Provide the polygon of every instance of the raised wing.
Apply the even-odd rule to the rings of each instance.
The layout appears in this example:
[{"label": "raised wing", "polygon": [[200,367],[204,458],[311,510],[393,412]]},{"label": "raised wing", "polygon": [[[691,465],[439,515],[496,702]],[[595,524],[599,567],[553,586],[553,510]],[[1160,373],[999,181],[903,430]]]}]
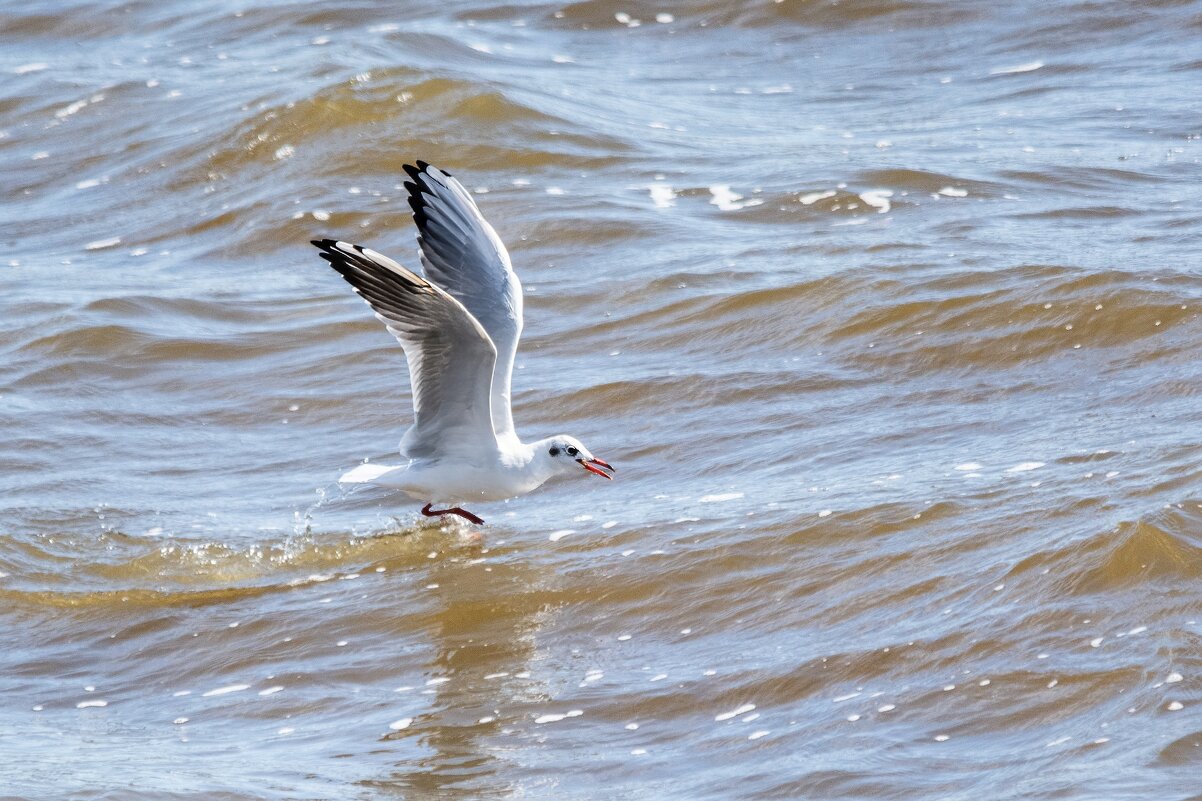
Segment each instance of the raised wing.
[{"label": "raised wing", "polygon": [[404,168],[412,180],[405,182],[418,229],[422,263],[427,277],[463,304],[489,335],[497,350],[497,363],[492,378],[492,420],[498,439],[514,433],[511,406],[511,378],[514,359],[523,324],[523,296],[521,284],[512,268],[507,250],[492,227],[482,216],[468,191],[451,175],[422,161],[417,161],[415,166],[407,164]]},{"label": "raised wing", "polygon": [[401,454],[416,459],[436,453],[475,452],[484,447],[495,447],[490,398],[496,350],[485,331],[461,303],[436,286],[388,258],[369,249],[339,241],[327,239],[311,242],[367,303],[403,347],[409,364],[415,420],[401,443]]}]

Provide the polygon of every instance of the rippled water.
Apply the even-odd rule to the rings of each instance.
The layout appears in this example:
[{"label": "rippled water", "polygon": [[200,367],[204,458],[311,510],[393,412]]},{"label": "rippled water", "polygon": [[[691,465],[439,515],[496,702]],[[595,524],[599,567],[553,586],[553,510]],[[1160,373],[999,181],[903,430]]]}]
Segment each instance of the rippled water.
[{"label": "rippled water", "polygon": [[[553,799],[1202,799],[1202,331],[1201,2],[972,4],[937,0],[538,4],[32,2],[0,8],[0,275],[0,627],[0,796],[24,799]],[[506,241],[527,289],[527,328],[515,378],[517,427],[528,439],[568,430],[619,468],[618,481],[567,480],[505,505],[484,505],[485,542],[419,521],[414,502],[373,489],[342,493],[334,480],[346,467],[391,453],[410,413],[403,358],[396,345],[306,242],[316,235],[351,239],[417,264],[400,165],[420,157],[458,174]]]}]

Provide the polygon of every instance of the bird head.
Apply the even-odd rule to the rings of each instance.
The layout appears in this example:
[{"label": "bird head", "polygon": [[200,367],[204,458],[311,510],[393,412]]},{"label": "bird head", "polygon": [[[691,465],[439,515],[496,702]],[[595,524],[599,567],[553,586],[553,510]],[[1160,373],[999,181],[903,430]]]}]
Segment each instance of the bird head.
[{"label": "bird head", "polygon": [[567,473],[573,470],[582,469],[610,480],[615,469],[605,461],[596,457],[576,438],[566,435],[557,435],[540,442],[536,452],[536,457],[549,463],[555,473]]}]

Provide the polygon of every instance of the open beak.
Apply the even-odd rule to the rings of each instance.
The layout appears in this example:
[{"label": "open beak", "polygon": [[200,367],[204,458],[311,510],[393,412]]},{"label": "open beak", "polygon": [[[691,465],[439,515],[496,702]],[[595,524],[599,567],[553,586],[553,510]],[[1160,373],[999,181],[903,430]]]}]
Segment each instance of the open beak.
[{"label": "open beak", "polygon": [[581,459],[576,460],[587,471],[603,477],[612,480],[612,475],[603,471],[607,470],[611,472],[616,471],[613,467],[603,460],[595,458],[589,460]]}]

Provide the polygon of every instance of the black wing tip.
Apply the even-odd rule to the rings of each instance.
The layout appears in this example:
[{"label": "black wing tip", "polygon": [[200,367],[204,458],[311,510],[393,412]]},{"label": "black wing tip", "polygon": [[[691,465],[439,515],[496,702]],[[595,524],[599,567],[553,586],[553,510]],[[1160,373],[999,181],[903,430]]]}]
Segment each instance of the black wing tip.
[{"label": "black wing tip", "polygon": [[347,254],[338,245],[343,245],[362,253],[363,247],[356,244],[330,238],[325,238],[318,240],[310,240],[310,243],[322,251],[320,255],[327,258],[338,257],[345,257]]},{"label": "black wing tip", "polygon": [[346,251],[339,247],[340,244],[361,252],[362,248],[358,245],[329,238],[310,240],[310,244],[316,247],[321,251],[318,255],[333,264],[340,261],[345,261],[351,256]]},{"label": "black wing tip", "polygon": [[403,165],[405,172],[412,180],[402,183],[408,194],[408,202],[412,210],[414,219],[420,231],[425,229],[429,221],[428,204],[425,195],[438,195],[438,187],[446,188],[444,182],[440,179],[433,176],[431,170],[436,171],[443,176],[451,177],[451,173],[432,166],[428,162],[419,159],[413,164],[407,164]]},{"label": "black wing tip", "polygon": [[447,171],[437,167],[433,167],[430,163],[420,159],[415,161],[417,167],[420,172],[427,173],[432,169],[437,171],[445,175],[449,176],[452,174]]},{"label": "black wing tip", "polygon": [[414,219],[420,230],[425,228],[429,218],[426,210],[427,204],[424,194],[436,194],[435,184],[441,185],[441,181],[434,178],[431,174],[430,170],[436,170],[443,175],[450,176],[450,172],[434,167],[424,160],[417,159],[414,164],[407,164],[403,165],[404,170],[412,180],[402,183],[408,194],[408,201],[413,213]]},{"label": "black wing tip", "polygon": [[402,169],[415,181],[421,183],[424,175],[429,175],[431,171],[435,171],[451,178],[452,174],[449,171],[432,165],[428,162],[420,159],[415,159],[414,164],[404,164]]},{"label": "black wing tip", "polygon": [[431,166],[429,163],[423,160],[417,159],[414,164],[404,164],[403,169],[416,183],[423,183],[423,176],[430,170]]},{"label": "black wing tip", "polygon": [[[326,238],[321,240],[311,240],[311,243],[320,249],[320,257],[326,261],[362,295],[365,290],[361,276],[368,276],[372,281],[385,280],[392,282],[398,282],[410,291],[428,291],[432,287],[424,278],[401,265],[399,271],[380,263],[367,253],[363,246],[348,242]],[[348,252],[347,248],[354,252]]]}]

